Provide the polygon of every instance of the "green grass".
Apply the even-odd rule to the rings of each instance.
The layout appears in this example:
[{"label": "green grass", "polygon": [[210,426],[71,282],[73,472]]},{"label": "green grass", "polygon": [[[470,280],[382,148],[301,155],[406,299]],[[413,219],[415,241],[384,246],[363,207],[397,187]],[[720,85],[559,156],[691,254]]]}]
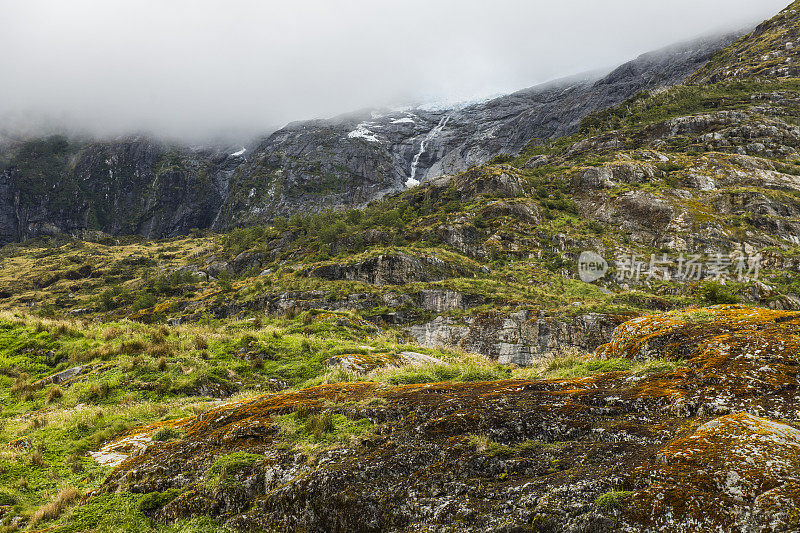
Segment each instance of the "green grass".
[{"label": "green grass", "polygon": [[573,350],[552,354],[543,358],[529,367],[518,367],[500,364],[486,357],[458,352],[441,353],[442,362],[383,367],[364,374],[339,370],[332,370],[301,385],[307,387],[328,383],[367,381],[401,385],[430,383],[447,381],[454,382],[493,381],[509,379],[570,379],[581,378],[607,372],[630,372],[637,375],[643,375],[670,371],[681,366],[682,361],[651,360],[642,362],[621,358],[602,358]]},{"label": "green grass", "polygon": [[373,426],[368,418],[351,419],[342,414],[329,411],[318,411],[300,410],[293,413],[276,417],[273,422],[278,426],[280,435],[283,441],[283,447],[303,450],[305,453],[314,454],[321,450],[350,441],[355,437],[369,432]]},{"label": "green grass", "polygon": [[215,491],[223,487],[239,486],[240,482],[236,478],[237,474],[247,470],[260,461],[264,459],[262,456],[244,452],[237,452],[219,457],[218,457],[206,472],[206,477],[209,484]]},{"label": "green grass", "polygon": [[163,524],[150,519],[139,506],[149,497],[145,495],[123,492],[112,494],[103,494],[90,499],[86,505],[75,507],[60,521],[59,533],[80,533],[88,531],[95,533],[117,533],[121,531],[136,533],[203,533],[210,531],[231,532],[208,517],[200,517],[187,520],[180,520],[170,524]]}]

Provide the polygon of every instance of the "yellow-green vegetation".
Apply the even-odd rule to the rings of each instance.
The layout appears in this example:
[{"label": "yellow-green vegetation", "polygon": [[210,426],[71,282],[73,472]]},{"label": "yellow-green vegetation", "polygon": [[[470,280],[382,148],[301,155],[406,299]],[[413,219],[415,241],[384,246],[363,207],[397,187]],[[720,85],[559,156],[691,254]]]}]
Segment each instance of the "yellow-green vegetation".
[{"label": "yellow-green vegetation", "polygon": [[615,509],[620,508],[624,501],[632,495],[633,491],[612,491],[601,494],[595,501],[595,503],[599,508],[606,509]]},{"label": "yellow-green vegetation", "polygon": [[166,441],[183,438],[185,436],[185,432],[181,430],[175,428],[169,427],[163,427],[155,432],[152,437],[152,441]]},{"label": "yellow-green vegetation", "polygon": [[797,59],[797,51],[793,45],[796,39],[797,15],[800,5],[796,0],[771,19],[761,24],[754,32],[743,37],[731,46],[716,53],[708,63],[690,78],[691,83],[704,83],[728,79],[743,79],[779,77],[785,77],[796,74],[795,64]]},{"label": "yellow-green vegetation", "polygon": [[641,93],[621,105],[591,115],[583,121],[581,129],[582,133],[590,134],[613,129],[640,128],[652,123],[678,117],[712,111],[745,109],[753,105],[751,97],[754,93],[760,93],[772,91],[800,91],[800,79],[786,80],[744,80],[726,81],[714,84],[694,85],[682,85],[652,94]]},{"label": "yellow-green vegetation", "polygon": [[315,411],[303,408],[290,414],[277,417],[274,422],[278,426],[280,435],[284,442],[285,447],[300,449],[309,454],[313,454],[321,450],[346,443],[351,439],[367,432],[373,427],[371,421],[365,418],[353,420],[342,414],[333,412],[329,410]]},{"label": "yellow-green vegetation", "polygon": [[556,446],[556,444],[549,443],[533,440],[525,440],[517,443],[509,444],[502,444],[494,441],[485,435],[469,435],[468,440],[478,451],[493,457],[511,457],[529,452],[534,452],[539,450]]},{"label": "yellow-green vegetation", "polygon": [[500,364],[484,356],[455,352],[442,354],[442,361],[438,363],[427,363],[399,366],[390,365],[365,373],[361,373],[337,369],[329,371],[302,385],[309,386],[331,383],[366,381],[386,383],[395,385],[429,383],[448,381],[465,382],[502,380],[507,379],[571,379],[591,376],[599,373],[624,371],[639,375],[675,369],[681,365],[681,361],[667,361],[657,360],[639,361],[623,358],[604,358],[571,350],[552,354],[527,367]]}]

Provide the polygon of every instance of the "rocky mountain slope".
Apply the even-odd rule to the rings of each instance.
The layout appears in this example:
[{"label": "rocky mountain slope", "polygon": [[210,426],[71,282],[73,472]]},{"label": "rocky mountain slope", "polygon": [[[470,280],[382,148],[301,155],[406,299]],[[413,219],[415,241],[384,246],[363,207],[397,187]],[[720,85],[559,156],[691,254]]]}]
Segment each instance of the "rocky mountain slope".
[{"label": "rocky mountain slope", "polygon": [[3,144],[0,148],[0,244],[60,233],[80,235],[89,229],[115,235],[136,234],[151,238],[173,237],[197,229],[225,230],[332,207],[356,206],[440,174],[458,172],[503,153],[516,154],[534,138],[548,138],[573,132],[586,114],[621,102],[639,91],[672,85],[683,80],[705,62],[711,54],[733,41],[732,35],[678,45],[640,57],[598,80],[579,78],[556,82],[463,108],[433,111],[419,109],[380,113],[374,112],[292,124],[266,138],[250,152],[170,146],[145,138],[91,143],[58,137]]},{"label": "rocky mountain slope", "polygon": [[715,55],[714,59],[692,76],[689,82],[696,83],[712,83],[724,80],[758,77],[797,77],[800,72],[798,65],[800,30],[797,25],[797,5],[793,3],[775,17],[761,24],[750,34],[744,37],[732,46]]}]

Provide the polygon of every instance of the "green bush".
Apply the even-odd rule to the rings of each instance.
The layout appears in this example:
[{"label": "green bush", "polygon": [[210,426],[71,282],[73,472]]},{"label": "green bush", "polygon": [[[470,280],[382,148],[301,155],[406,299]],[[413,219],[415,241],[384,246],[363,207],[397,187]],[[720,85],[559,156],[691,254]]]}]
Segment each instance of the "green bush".
[{"label": "green bush", "polygon": [[181,493],[181,489],[168,489],[168,491],[147,493],[139,502],[138,509],[144,512],[154,511],[159,509],[173,500]]},{"label": "green bush", "polygon": [[237,474],[251,467],[263,458],[262,456],[244,452],[237,452],[225,455],[218,457],[212,466],[205,472],[213,488],[217,489],[223,486],[231,486],[239,484],[232,478]]},{"label": "green bush", "polygon": [[488,163],[490,165],[505,164],[513,162],[515,160],[515,156],[511,155],[512,154],[501,153],[489,160]]},{"label": "green bush", "polygon": [[596,498],[595,503],[599,508],[606,509],[616,509],[620,507],[623,501],[633,494],[631,491],[611,491],[600,495]]},{"label": "green bush", "polygon": [[0,489],[0,506],[13,506],[19,504],[19,497],[14,493],[6,489]]},{"label": "green bush", "polygon": [[735,304],[741,302],[740,298],[732,287],[720,283],[716,281],[707,281],[701,285],[698,292],[701,302],[708,305],[731,304]]}]

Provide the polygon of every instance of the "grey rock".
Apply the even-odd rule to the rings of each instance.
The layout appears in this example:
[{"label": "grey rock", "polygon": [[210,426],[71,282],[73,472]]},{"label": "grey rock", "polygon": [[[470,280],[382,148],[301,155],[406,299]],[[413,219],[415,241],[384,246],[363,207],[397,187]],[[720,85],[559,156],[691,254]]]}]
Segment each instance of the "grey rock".
[{"label": "grey rock", "polygon": [[415,282],[434,281],[469,274],[459,268],[432,256],[414,257],[401,253],[392,255],[385,254],[352,264],[336,264],[317,267],[309,273],[310,276],[330,280],[345,280],[358,281],[374,285],[395,285]]},{"label": "grey rock", "polygon": [[206,268],[206,272],[209,277],[218,278],[220,274],[224,272],[228,274],[232,274],[232,269],[229,263],[221,261],[216,261],[209,264]]},{"label": "grey rock", "polygon": [[409,332],[419,344],[427,347],[450,346],[462,348],[473,353],[479,353],[495,359],[502,363],[512,363],[522,366],[530,365],[552,353],[567,349],[576,349],[588,352],[609,341],[619,322],[615,317],[599,314],[588,314],[574,318],[556,319],[541,316],[532,318],[525,310],[511,315],[486,314],[460,322],[440,315],[426,324],[411,326]]}]

